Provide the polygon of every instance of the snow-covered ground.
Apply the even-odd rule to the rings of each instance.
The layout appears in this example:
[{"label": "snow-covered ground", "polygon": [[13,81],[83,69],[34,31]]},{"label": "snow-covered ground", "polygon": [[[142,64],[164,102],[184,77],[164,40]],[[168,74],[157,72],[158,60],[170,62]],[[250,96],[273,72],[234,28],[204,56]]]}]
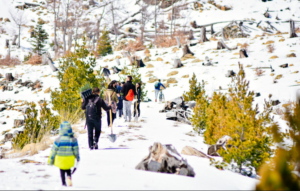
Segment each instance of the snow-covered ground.
[{"label": "snow-covered ground", "polygon": [[[239,44],[249,43],[248,52],[249,58],[240,59],[238,54],[240,46],[237,50],[216,50],[217,42],[213,40],[191,47],[191,51],[195,53],[195,59],[190,59],[183,61],[184,67],[177,69],[172,68],[173,59],[182,57],[182,50],[173,53],[172,48],[150,49],[151,61],[144,64],[153,64],[153,68],[141,68],[142,81],[146,83],[149,98],[154,100],[154,83],[147,83],[150,78],[155,77],[163,81],[168,79],[167,74],[174,70],[179,73],[171,77],[176,79],[178,83],[172,84],[164,92],[167,101],[179,96],[189,89],[188,79],[181,76],[196,74],[198,81],[205,80],[207,93],[210,97],[214,91],[226,92],[231,79],[224,76],[228,70],[238,71],[238,62],[244,65],[246,77],[250,82],[250,89],[262,95],[254,99],[262,111],[264,100],[272,93],[272,101],[277,99],[281,102],[276,108],[289,101],[295,100],[296,93],[299,89],[300,81],[299,73],[300,69],[300,38],[289,38],[289,23],[279,22],[275,19],[276,15],[284,21],[290,19],[299,20],[300,12],[300,1],[294,0],[290,1],[276,0],[263,3],[258,0],[249,1],[233,0],[215,1],[223,5],[232,6],[232,10],[224,12],[209,3],[204,4],[203,11],[190,10],[181,14],[187,17],[176,21],[176,23],[185,24],[196,19],[198,26],[214,22],[236,20],[249,20],[254,19],[256,23],[252,25],[245,23],[245,25],[253,28],[249,38],[241,38],[231,39],[226,42],[229,47],[233,47]],[[192,131],[192,126],[181,124],[174,126],[174,121],[165,121],[165,114],[157,113],[164,105],[152,102],[141,104],[142,118],[146,121],[140,123],[141,128],[131,128],[118,121],[118,124],[123,126],[114,128],[114,132],[119,135],[115,144],[108,141],[107,136],[110,131],[107,127],[106,117],[104,117],[99,151],[88,151],[87,146],[87,134],[78,134],[81,158],[78,170],[73,177],[74,189],[217,189],[228,189],[232,190],[243,189],[248,190],[254,188],[258,180],[227,171],[221,171],[209,165],[209,160],[201,158],[182,155],[196,171],[196,176],[192,178],[181,176],[154,173],[135,170],[135,166],[148,154],[148,148],[155,142],[160,142],[164,144],[172,144],[180,153],[184,146],[192,146],[206,153],[208,145],[203,143],[203,137],[197,135],[191,136],[185,134]],[[31,157],[27,156],[21,158],[0,160],[0,189],[61,189],[59,173],[57,168],[46,165],[50,152],[50,148]],[[25,101],[32,101],[37,102],[44,99],[51,102],[50,94],[43,92],[49,88],[54,89],[59,87],[59,82],[55,74],[50,70],[49,66],[41,66],[21,65],[14,68],[0,67],[0,74],[10,73],[14,75],[23,74],[22,78],[23,82],[27,80],[34,81],[38,79],[42,82],[42,91],[32,91],[26,88],[19,88],[13,83],[14,91],[0,91],[0,101],[11,100],[9,104],[17,105],[17,109]],[[5,110],[0,113],[0,122],[5,120],[6,124],[0,124],[0,141],[4,138],[3,131],[14,132],[13,125],[14,119],[22,119],[23,115],[15,110]],[[30,37],[29,28],[23,28],[22,33],[21,50],[13,46],[11,54],[23,60],[30,50],[31,46],[28,40]],[[0,26],[6,30],[8,34],[0,34],[0,53],[6,56],[5,39],[12,39],[17,32],[13,23],[0,22]],[[121,54],[121,51],[97,60],[96,70],[103,66],[116,66],[121,69],[130,62],[127,58],[120,58],[121,66],[117,66],[116,60],[104,62]],[[255,26],[260,21],[269,21],[284,34],[262,35],[263,31]],[[10,1],[0,0],[0,18],[10,18],[9,10],[15,11]],[[45,27],[51,38],[48,42],[52,42],[53,24],[53,14],[39,15],[46,21],[51,21]],[[38,18],[35,11],[25,10],[29,21],[28,25],[34,25]],[[271,65],[275,71],[271,77],[271,69],[262,69],[265,73],[261,76],[256,76],[254,69],[261,67],[268,67]],[[42,165],[22,164],[18,161],[24,158],[42,162]],[[130,7],[128,14],[133,13],[139,9],[131,0],[125,7]],[[206,56],[218,63],[211,66],[202,66]],[[278,121],[283,131],[288,126],[278,115],[274,115],[276,121]],[[266,42],[273,41],[275,49],[273,53],[268,53]],[[272,18],[266,18],[262,15],[268,7]],[[224,27],[227,23],[213,25],[216,31]],[[96,9],[84,17],[92,17],[96,13],[102,12]],[[142,50],[135,54],[143,59],[145,55]],[[136,29],[140,26],[129,24],[123,27],[123,29],[129,26]],[[289,63],[289,68],[282,68],[278,65]],[[8,148],[12,145],[8,142],[0,147]],[[282,78],[273,83],[276,76],[281,74]],[[296,57],[287,58],[287,54],[295,53]],[[149,71],[153,71],[153,77],[146,77]],[[120,80],[118,75],[111,75],[112,79]],[[149,22],[146,30],[154,30]],[[78,125],[78,129],[83,129],[84,121]],[[191,63],[196,59],[200,58],[201,62]],[[164,61],[155,61],[159,56]],[[273,59],[269,58],[275,55],[279,58]],[[198,33],[194,37],[198,39]],[[55,61],[56,66],[60,63]],[[300,26],[297,22],[296,28]],[[166,19],[161,16],[159,19]],[[139,18],[139,14],[134,17]],[[268,26],[263,22],[263,26]],[[218,90],[221,85],[222,90]],[[13,93],[18,90],[18,94]]]},{"label": "snow-covered ground", "polygon": [[[88,148],[87,134],[79,134],[78,140],[80,151],[81,162],[79,164],[78,169],[73,176],[73,185],[72,189],[98,189],[113,190],[117,189],[128,190],[139,189],[137,190],[147,189],[151,190],[155,189],[190,190],[206,190],[210,189],[219,190],[248,190],[253,189],[258,181],[255,179],[244,176],[228,171],[222,171],[210,166],[208,159],[190,156],[182,155],[194,169],[196,174],[194,178],[182,176],[157,173],[135,170],[135,166],[148,154],[148,148],[155,142],[159,142],[163,144],[172,144],[180,154],[183,147],[187,146],[191,146],[206,153],[207,145],[203,144],[203,138],[198,136],[190,136],[185,134],[192,131],[192,127],[187,125],[181,124],[174,126],[174,122],[165,120],[165,115],[157,112],[162,105],[155,103],[141,103],[141,110],[142,114],[141,118],[146,122],[139,122],[140,128],[136,128],[130,127],[129,123],[121,124],[118,118],[114,130],[118,137],[115,143],[111,143],[106,136],[111,133],[106,122],[106,117],[103,118],[102,125],[102,133],[100,137],[99,146],[99,150],[90,151]],[[31,190],[36,189],[42,190],[47,189],[69,189],[61,187],[61,183],[59,169],[55,167],[51,167],[46,164],[50,153],[50,148],[31,157],[27,156],[21,158],[0,160],[0,171],[2,171],[0,181],[0,189],[27,189]],[[23,164],[19,162],[22,159],[29,159],[42,162],[42,165],[28,164]],[[83,130],[84,124],[83,122],[75,126]],[[133,121],[131,124],[136,125]]]}]

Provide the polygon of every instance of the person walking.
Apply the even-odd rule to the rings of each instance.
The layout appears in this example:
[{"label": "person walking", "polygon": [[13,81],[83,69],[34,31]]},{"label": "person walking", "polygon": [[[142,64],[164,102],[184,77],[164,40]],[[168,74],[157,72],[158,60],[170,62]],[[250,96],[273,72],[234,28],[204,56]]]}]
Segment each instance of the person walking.
[{"label": "person walking", "polygon": [[[76,167],[78,166],[80,160],[78,143],[76,138],[74,138],[74,134],[72,130],[71,126],[69,122],[65,121],[60,126],[59,132],[59,136],[55,141],[50,154],[48,163],[51,165],[54,165],[60,169],[61,180],[63,186],[72,186],[71,175],[71,169],[75,164],[75,160],[77,160]],[[66,183],[66,179],[65,175],[67,174],[67,185]]]},{"label": "person walking", "polygon": [[167,88],[162,84],[160,79],[159,78],[158,82],[155,83],[155,102],[157,102],[157,98],[160,90],[162,85],[165,90]]},{"label": "person walking", "polygon": [[[102,116],[101,112],[101,108],[102,108],[106,111],[110,110],[112,106],[106,104],[103,100],[99,97],[100,91],[98,87],[94,87],[92,93],[93,91],[93,95],[92,95],[86,100],[82,100],[81,108],[86,111],[86,124],[88,128],[88,135],[89,147],[91,150],[96,149],[98,149],[98,143],[101,131],[101,116]],[[95,129],[95,137],[93,137],[94,131]]]},{"label": "person walking", "polygon": [[126,82],[123,86],[121,90],[121,94],[123,102],[123,110],[125,122],[127,122],[127,119],[130,123],[131,119],[131,105],[135,95],[136,95],[136,91],[135,87],[132,83],[132,76],[127,76]]},{"label": "person walking", "polygon": [[123,102],[121,97],[120,94],[117,94],[119,102],[118,101],[117,108],[117,113],[119,114],[119,118],[121,118],[123,113]]},{"label": "person walking", "polygon": [[122,84],[119,82],[117,82],[117,87],[116,85],[118,92],[119,93],[120,93],[122,88]]},{"label": "person walking", "polygon": [[[108,128],[111,124],[110,123],[112,120],[112,124],[113,122],[116,117],[117,107],[117,103],[118,105],[119,100],[115,91],[115,87],[114,86],[116,85],[116,81],[112,81],[108,86],[107,90],[104,93],[105,99],[105,103],[108,104],[109,104],[109,100],[111,100],[111,110],[107,111],[107,116]],[[110,113],[111,111],[112,113],[112,118],[111,120]]]},{"label": "person walking", "polygon": [[138,112],[138,117],[140,117],[140,111],[141,95],[141,84],[139,83],[136,84],[137,100],[134,104],[134,115],[135,117]]}]

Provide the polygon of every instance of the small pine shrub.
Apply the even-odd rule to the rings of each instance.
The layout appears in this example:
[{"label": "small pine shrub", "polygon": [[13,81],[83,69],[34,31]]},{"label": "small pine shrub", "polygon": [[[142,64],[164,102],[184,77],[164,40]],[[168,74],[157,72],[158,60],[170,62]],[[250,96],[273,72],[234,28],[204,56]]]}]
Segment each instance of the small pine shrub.
[{"label": "small pine shrub", "polygon": [[45,44],[44,45],[45,40],[47,40],[49,35],[48,35],[43,27],[44,23],[39,19],[37,26],[34,28],[33,33],[33,37],[32,35],[33,41],[32,39],[31,43],[33,47],[33,51],[38,54],[41,55],[46,51],[44,50]]},{"label": "small pine shrub", "polygon": [[53,107],[53,109],[57,111],[61,111],[66,109],[71,112],[75,112],[80,106],[81,102],[81,97],[79,91],[80,88],[88,82],[93,87],[99,87],[99,80],[94,73],[93,69],[96,65],[96,59],[94,55],[89,56],[89,51],[85,47],[85,36],[83,39],[83,45],[79,46],[74,53],[71,53],[68,57],[63,57],[60,61],[60,65],[58,74],[58,78],[60,82],[60,88],[56,90],[51,92],[51,96]]},{"label": "small pine shrub", "polygon": [[20,134],[17,135],[12,141],[13,148],[19,150],[21,149],[28,144],[40,142],[44,136],[44,135],[49,134],[51,130],[57,129],[59,126],[60,121],[58,116],[54,116],[49,108],[47,108],[47,104],[45,101],[42,105],[41,103],[40,117],[38,119],[38,111],[36,108],[36,104],[32,102],[29,106],[30,106],[27,110],[25,114],[25,119],[24,132]]},{"label": "small pine shrub", "polygon": [[102,57],[112,53],[113,52],[112,47],[110,43],[109,35],[109,31],[108,31],[104,29],[102,32],[102,34],[100,40],[99,39],[98,44],[97,51],[99,56],[103,56]]},{"label": "small pine shrub", "polygon": [[139,68],[135,66],[137,65],[135,63],[131,68],[131,69],[126,66],[122,69],[122,74],[120,71],[119,76],[119,81],[122,82],[126,82],[126,78],[128,75],[132,76],[132,82],[135,86],[138,81],[141,85],[141,100],[143,101],[144,99],[147,95],[148,91],[145,90],[145,88],[146,84],[141,82],[141,74],[139,72]]},{"label": "small pine shrub", "polygon": [[204,91],[205,93],[204,85],[205,87],[204,81],[202,81],[202,85],[199,81],[198,83],[195,73],[193,73],[193,75],[191,79],[189,81],[190,86],[190,90],[188,92],[184,92],[183,96],[185,101],[195,101],[199,94],[200,94]]}]

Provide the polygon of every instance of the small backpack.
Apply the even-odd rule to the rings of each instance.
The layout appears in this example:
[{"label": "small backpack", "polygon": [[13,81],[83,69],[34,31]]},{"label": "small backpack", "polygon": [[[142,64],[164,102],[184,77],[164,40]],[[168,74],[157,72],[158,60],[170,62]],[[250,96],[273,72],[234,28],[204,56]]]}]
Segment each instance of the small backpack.
[{"label": "small backpack", "polygon": [[100,98],[101,97],[96,97],[94,101],[93,102],[91,98],[90,100],[89,98],[88,103],[86,107],[86,115],[87,119],[91,119],[93,120],[100,119],[100,115],[97,108],[96,104]]},{"label": "small backpack", "polygon": [[155,86],[156,89],[160,88],[159,87],[159,82],[156,82],[154,86]]},{"label": "small backpack", "polygon": [[125,98],[125,99],[129,101],[133,101],[134,97],[134,93],[132,89],[131,88],[128,92],[128,93]]},{"label": "small backpack", "polygon": [[[116,113],[117,111],[117,103],[114,101],[112,101],[112,98],[115,93],[114,91],[111,96],[111,108],[113,113]],[[109,102],[109,99],[107,93],[108,92],[105,92],[105,96],[106,98],[105,102],[108,106]]]}]

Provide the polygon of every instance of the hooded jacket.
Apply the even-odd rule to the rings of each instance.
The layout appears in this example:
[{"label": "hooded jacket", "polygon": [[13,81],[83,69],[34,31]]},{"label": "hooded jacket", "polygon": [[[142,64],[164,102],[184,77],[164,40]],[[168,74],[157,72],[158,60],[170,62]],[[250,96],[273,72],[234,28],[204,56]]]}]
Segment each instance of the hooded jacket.
[{"label": "hooded jacket", "polygon": [[125,97],[126,97],[130,89],[133,91],[134,95],[137,95],[135,85],[133,85],[131,81],[127,81],[123,86],[121,90],[121,95],[123,100],[128,101]]},{"label": "hooded jacket", "polygon": [[59,134],[60,136],[55,140],[51,153],[49,157],[50,161],[49,162],[50,165],[54,165],[63,170],[67,170],[72,168],[73,167],[75,163],[75,158],[79,163],[80,159],[79,152],[78,143],[76,138],[74,138],[71,126],[69,122],[65,121],[60,126]]},{"label": "hooded jacket", "polygon": [[[101,121],[102,113],[102,112],[101,108],[102,108],[106,111],[107,111],[111,109],[111,106],[107,106],[103,99],[99,98],[96,104],[97,110],[99,113],[99,117]],[[100,97],[97,95],[93,95],[91,96],[86,100],[84,100],[81,104],[81,106],[82,110],[86,110],[86,106],[87,106],[90,99],[91,99],[93,103],[94,101],[97,97]],[[88,120],[88,118],[86,115],[86,119]]]}]

